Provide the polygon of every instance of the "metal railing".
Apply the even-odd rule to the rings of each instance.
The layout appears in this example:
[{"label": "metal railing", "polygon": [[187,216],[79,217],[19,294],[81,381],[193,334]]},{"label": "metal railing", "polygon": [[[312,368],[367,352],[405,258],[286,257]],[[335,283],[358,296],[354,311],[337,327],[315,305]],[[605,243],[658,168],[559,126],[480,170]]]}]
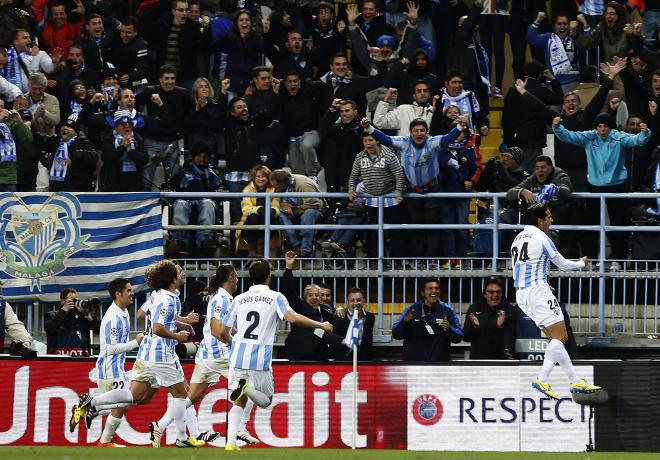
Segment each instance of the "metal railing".
[{"label": "metal railing", "polygon": [[[384,335],[387,311],[390,326],[398,306],[415,301],[417,291],[417,280],[394,286],[401,279],[410,280],[423,276],[433,276],[452,281],[446,283],[447,300],[462,314],[464,302],[475,302],[474,283],[482,285],[489,276],[496,275],[509,279],[512,275],[506,259],[499,257],[499,231],[519,229],[523,226],[500,223],[499,213],[504,194],[482,193],[451,193],[407,194],[406,199],[446,198],[490,199],[493,204],[493,223],[463,224],[388,224],[384,222],[383,197],[378,197],[378,222],[364,225],[337,225],[325,224],[288,226],[273,223],[270,213],[264,213],[265,225],[209,225],[205,226],[187,225],[183,226],[167,225],[165,230],[264,230],[264,241],[270,241],[272,232],[294,228],[319,230],[352,229],[378,232],[377,258],[371,260],[362,258],[333,260],[311,259],[299,275],[314,280],[321,278],[332,279],[337,289],[337,276],[346,279],[355,278],[357,284],[365,284],[369,302],[378,305],[377,325],[379,335]],[[578,321],[576,331],[604,336],[606,332],[607,305],[612,313],[618,308],[630,309],[632,314],[620,316],[632,322],[630,327],[622,326],[624,332],[632,334],[658,333],[658,298],[659,266],[657,261],[637,262],[620,272],[606,272],[606,236],[607,232],[660,232],[659,226],[607,226],[606,199],[653,200],[660,198],[660,193],[607,194],[573,193],[571,199],[599,200],[600,216],[599,225],[554,225],[553,229],[561,231],[589,231],[599,234],[599,255],[595,270],[572,272],[551,271],[551,276],[559,278],[557,295],[559,300],[567,303]],[[421,259],[408,269],[395,269],[405,261],[386,258],[385,232],[389,230],[415,230],[419,229],[434,230],[490,230],[492,234],[492,256],[488,258],[462,258],[468,266],[460,270],[438,270],[437,266],[442,262],[438,258]],[[223,193],[205,193],[204,198],[224,200],[248,196],[264,198],[267,210],[274,197],[309,197],[346,199],[346,193]],[[191,193],[167,192],[162,194],[163,198],[200,199],[199,194]],[[190,276],[210,277],[210,272],[193,271],[187,270]],[[264,258],[270,258],[270,244],[264,244]],[[642,280],[645,285],[643,296],[637,286]],[[211,268],[217,261],[207,260],[206,265]],[[464,281],[470,284],[470,290],[463,286]],[[647,322],[650,318],[654,327],[649,328]],[[345,282],[340,282],[345,291],[348,287]],[[593,328],[593,319],[597,319],[597,328]],[[277,268],[282,268],[283,262],[279,260]],[[390,285],[386,294],[385,283]],[[637,304],[641,297],[644,304]],[[458,290],[456,297],[451,293]],[[512,289],[509,282],[506,289]],[[643,272],[643,280],[638,279]]]}]

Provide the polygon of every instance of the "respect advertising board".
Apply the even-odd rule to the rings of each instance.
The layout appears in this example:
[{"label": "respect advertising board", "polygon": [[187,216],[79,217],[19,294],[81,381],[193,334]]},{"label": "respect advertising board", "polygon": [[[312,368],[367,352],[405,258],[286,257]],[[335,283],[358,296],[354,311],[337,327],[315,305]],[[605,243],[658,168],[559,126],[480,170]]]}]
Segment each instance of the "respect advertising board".
[{"label": "respect advertising board", "polygon": [[[528,387],[538,370],[534,367],[502,366],[429,366],[364,365],[359,367],[358,390],[358,447],[421,450],[552,450],[583,451],[587,433],[587,413],[569,399],[565,376],[557,368],[549,382],[566,398],[554,403]],[[90,377],[93,360],[37,360],[33,361],[2,360],[0,375],[4,384],[0,389],[0,402],[6,410],[0,411],[0,445],[92,445],[100,439],[103,423],[102,417],[97,417],[88,431],[83,424],[69,433],[68,421],[79,392],[98,392]],[[345,365],[282,365],[274,365],[275,394],[272,405],[265,409],[256,407],[247,428],[261,441],[260,447],[294,447],[347,448],[351,443],[352,368]],[[130,408],[113,441],[121,444],[141,446],[150,446],[148,424],[164,415],[170,397],[161,389],[148,405]],[[210,388],[197,406],[200,431],[213,430],[225,435],[228,404],[226,380],[222,378],[219,384]],[[591,379],[593,373],[591,365],[577,368],[579,375]],[[163,444],[174,444],[174,430],[172,426],[163,437]],[[188,379],[193,371],[193,364],[183,364]],[[224,446],[224,437],[210,443],[218,448]],[[547,439],[562,439],[556,446],[547,445]],[[126,361],[127,370],[133,362]]]}]

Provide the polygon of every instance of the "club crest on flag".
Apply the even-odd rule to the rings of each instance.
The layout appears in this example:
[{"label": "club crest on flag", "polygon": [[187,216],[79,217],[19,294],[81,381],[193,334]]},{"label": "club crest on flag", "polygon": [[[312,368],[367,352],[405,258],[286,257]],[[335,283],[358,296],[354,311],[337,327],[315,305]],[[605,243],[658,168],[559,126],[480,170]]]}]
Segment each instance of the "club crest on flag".
[{"label": "club crest on flag", "polygon": [[31,280],[30,291],[41,290],[41,279],[55,275],[65,270],[65,260],[76,252],[87,247],[85,243],[90,235],[82,235],[78,221],[82,215],[81,205],[77,198],[70,193],[62,192],[45,197],[44,203],[27,205],[16,193],[0,193],[0,268],[11,277]]}]

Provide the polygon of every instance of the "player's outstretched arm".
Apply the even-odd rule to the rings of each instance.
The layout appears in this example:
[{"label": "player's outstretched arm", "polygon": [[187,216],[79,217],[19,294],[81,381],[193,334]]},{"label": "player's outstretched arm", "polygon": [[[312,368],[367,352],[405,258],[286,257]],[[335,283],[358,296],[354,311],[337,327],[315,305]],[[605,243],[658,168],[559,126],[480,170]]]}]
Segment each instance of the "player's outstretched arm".
[{"label": "player's outstretched arm", "polygon": [[588,260],[587,256],[583,256],[583,257],[576,261],[568,260],[564,258],[561,254],[557,253],[551,260],[559,269],[565,271],[578,270],[586,267]]},{"label": "player's outstretched arm", "polygon": [[291,310],[290,310],[284,315],[284,319],[292,324],[296,324],[311,329],[320,328],[327,332],[332,332],[333,329],[331,324],[328,322],[319,322],[308,318]]}]

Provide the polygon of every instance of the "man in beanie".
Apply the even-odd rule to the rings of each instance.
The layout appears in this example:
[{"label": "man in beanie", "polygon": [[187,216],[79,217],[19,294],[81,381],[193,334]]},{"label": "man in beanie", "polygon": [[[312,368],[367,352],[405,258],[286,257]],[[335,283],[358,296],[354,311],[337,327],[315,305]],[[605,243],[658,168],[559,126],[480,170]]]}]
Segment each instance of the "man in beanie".
[{"label": "man in beanie", "polygon": [[143,190],[143,180],[142,176],[144,168],[148,162],[148,156],[142,138],[134,132],[131,112],[127,110],[117,110],[114,115],[114,130],[105,134],[102,145],[102,153],[103,167],[101,173],[101,190],[105,192],[126,192]]},{"label": "man in beanie", "polygon": [[486,191],[495,193],[506,192],[524,180],[528,175],[520,166],[523,154],[521,147],[508,147],[501,155],[501,160],[494,158],[487,162],[477,184],[475,185],[475,189],[480,192]]},{"label": "man in beanie", "polygon": [[[587,160],[587,171],[588,191],[598,193],[626,193],[629,177],[625,165],[625,148],[643,147],[651,137],[651,133],[645,123],[639,123],[640,132],[635,135],[626,133],[615,129],[615,119],[607,113],[601,113],[596,117],[593,130],[577,132],[568,130],[562,126],[562,118],[556,116],[553,120],[553,130],[557,138],[567,143],[584,147],[586,152]],[[625,201],[608,199],[607,204],[611,225],[626,225]],[[609,235],[612,251],[612,259],[626,259],[626,234],[622,232],[614,232]],[[599,220],[599,206],[594,205],[586,207],[588,222],[596,224]],[[620,264],[614,261],[609,269],[613,270],[620,269]],[[588,257],[596,258],[597,254],[586,253]]]},{"label": "man in beanie", "polygon": [[35,134],[35,143],[43,148],[47,153],[41,162],[49,171],[49,191],[89,192],[94,190],[94,175],[98,158],[97,153],[90,142],[84,135],[79,133],[78,115],[72,114],[62,123],[59,129],[60,136],[47,137]]}]

